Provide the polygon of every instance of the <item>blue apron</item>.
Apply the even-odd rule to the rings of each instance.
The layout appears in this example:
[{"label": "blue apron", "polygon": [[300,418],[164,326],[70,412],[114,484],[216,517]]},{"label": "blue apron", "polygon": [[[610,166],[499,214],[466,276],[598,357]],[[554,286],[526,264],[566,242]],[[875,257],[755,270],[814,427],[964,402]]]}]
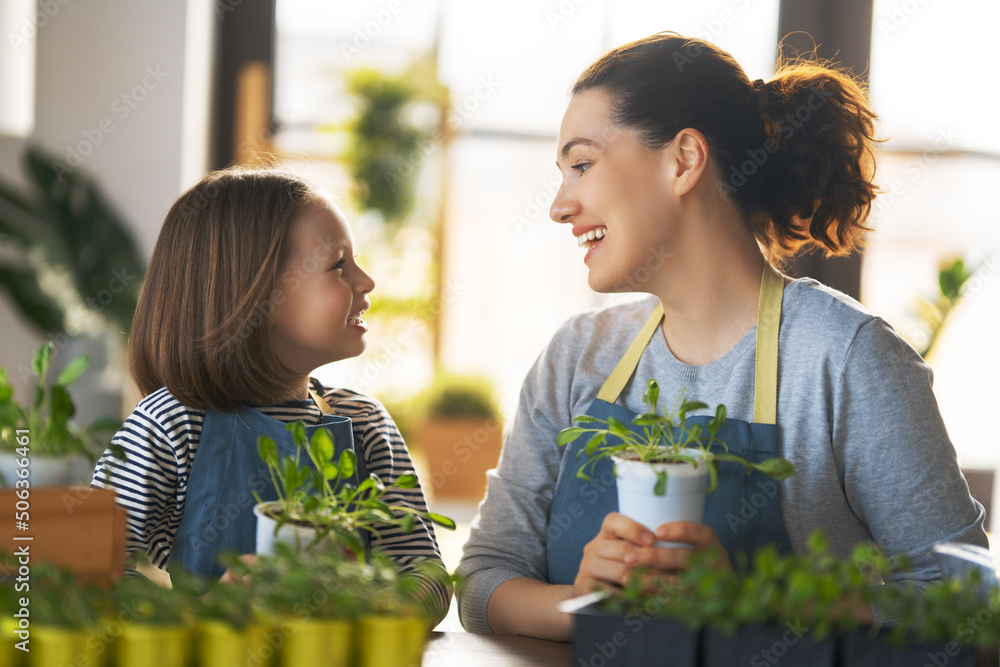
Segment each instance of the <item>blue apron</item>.
[{"label": "blue apron", "polygon": [[[613,463],[606,457],[595,466],[589,481],[578,478],[576,473],[584,459],[577,458],[590,436],[585,434],[566,446],[560,466],[554,499],[550,507],[546,536],[549,583],[572,584],[577,576],[584,548],[598,533],[606,515],[618,511],[618,500]],[[735,564],[764,545],[773,544],[783,553],[791,553],[791,545],[783,523],[778,483],[757,471],[748,475],[745,468],[737,463],[723,462],[718,469],[718,490],[707,495],[703,523],[712,527]],[[778,428],[776,424],[777,387],[777,347],[783,285],[782,275],[765,262],[758,308],[754,408],[754,424],[728,418],[716,436],[728,445],[729,451],[755,463],[780,455]],[[658,305],[588,408],[586,414],[604,419],[615,417],[640,434],[642,429],[631,425],[634,413],[614,403],[634,372],[648,342],[659,328],[663,317],[662,305]],[[688,423],[708,423],[710,416],[688,417]]]},{"label": "blue apron", "polygon": [[[206,578],[218,578],[225,572],[217,559],[221,552],[230,551],[240,554],[253,554],[256,548],[255,490],[264,502],[276,500],[277,494],[266,466],[258,455],[257,438],[261,435],[270,436],[277,444],[279,457],[295,456],[296,448],[291,434],[284,423],[255,410],[241,407],[235,413],[224,413],[210,408],[206,410],[198,448],[188,478],[184,513],[173,542],[168,570],[179,568]],[[318,428],[326,428],[334,439],[336,461],[344,450],[354,450],[351,421],[348,417],[334,415],[325,400],[309,390],[323,414],[319,424],[305,426],[308,439]],[[343,481],[355,484],[369,476],[363,455],[358,452],[356,469],[353,478]],[[370,545],[366,533],[363,540],[367,552]],[[307,456],[303,455],[306,465],[312,465]]]}]

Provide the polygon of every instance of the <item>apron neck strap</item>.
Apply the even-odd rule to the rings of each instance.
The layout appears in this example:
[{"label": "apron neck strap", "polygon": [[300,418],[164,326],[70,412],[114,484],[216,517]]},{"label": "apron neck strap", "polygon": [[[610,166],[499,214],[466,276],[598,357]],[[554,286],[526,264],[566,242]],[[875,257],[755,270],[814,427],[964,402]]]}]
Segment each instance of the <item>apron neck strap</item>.
[{"label": "apron neck strap", "polygon": [[[778,347],[778,336],[784,281],[782,274],[765,261],[758,305],[754,399],[754,422],[772,424],[776,423]],[[597,398],[609,403],[615,403],[635,371],[642,354],[664,317],[662,304],[658,304],[645,323],[601,388]]]},{"label": "apron neck strap", "polygon": [[778,339],[784,284],[784,279],[781,273],[765,261],[758,305],[755,366],[754,423],[776,424],[777,396],[778,346]]},{"label": "apron neck strap", "polygon": [[318,394],[310,387],[308,390],[310,395],[323,414],[333,414],[333,411],[325,399]]}]

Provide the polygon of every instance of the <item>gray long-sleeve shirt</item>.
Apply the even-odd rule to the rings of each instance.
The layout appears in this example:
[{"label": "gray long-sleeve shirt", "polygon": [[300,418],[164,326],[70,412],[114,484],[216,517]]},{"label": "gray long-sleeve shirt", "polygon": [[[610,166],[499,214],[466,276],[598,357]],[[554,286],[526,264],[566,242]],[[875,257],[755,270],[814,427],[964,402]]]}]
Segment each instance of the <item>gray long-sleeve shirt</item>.
[{"label": "gray long-sleeve shirt", "polygon": [[[782,515],[794,552],[804,553],[808,534],[818,527],[825,532],[835,553],[846,556],[859,541],[875,541],[891,554],[906,554],[915,566],[908,576],[922,582],[940,576],[929,547],[944,540],[987,546],[982,506],[971,498],[932,392],[932,371],[889,325],[846,296],[807,278],[786,285],[779,332],[778,421],[781,455],[795,463],[797,474],[780,484]],[[475,520],[458,571],[465,579],[458,597],[461,620],[466,630],[488,634],[487,602],[498,585],[516,576],[548,581],[545,535],[564,449],[556,446],[556,434],[586,409],[657,302],[652,296],[630,303],[592,311],[573,317],[559,330],[528,373],[497,469],[488,473],[488,491]],[[684,388],[689,399],[727,406],[729,417],[752,422],[756,328],[725,355],[706,366],[692,366],[675,359],[662,335],[655,333],[618,403],[640,413],[647,379],[658,380],[661,400],[669,405]]]}]

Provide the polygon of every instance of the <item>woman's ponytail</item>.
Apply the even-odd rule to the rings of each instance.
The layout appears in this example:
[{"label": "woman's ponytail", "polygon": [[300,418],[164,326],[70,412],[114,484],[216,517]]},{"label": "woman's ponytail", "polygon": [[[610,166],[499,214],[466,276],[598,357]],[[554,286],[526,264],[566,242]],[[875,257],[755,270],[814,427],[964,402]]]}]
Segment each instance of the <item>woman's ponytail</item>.
[{"label": "woman's ponytail", "polygon": [[877,190],[873,182],[875,168],[874,131],[875,114],[870,110],[865,90],[847,74],[813,62],[798,62],[783,66],[758,92],[763,118],[766,148],[773,150],[773,168],[761,171],[755,187],[735,191],[736,199],[740,198],[758,237],[774,255],[790,255],[804,246],[820,247],[828,256],[848,254],[859,245],[866,228],[865,223]]}]

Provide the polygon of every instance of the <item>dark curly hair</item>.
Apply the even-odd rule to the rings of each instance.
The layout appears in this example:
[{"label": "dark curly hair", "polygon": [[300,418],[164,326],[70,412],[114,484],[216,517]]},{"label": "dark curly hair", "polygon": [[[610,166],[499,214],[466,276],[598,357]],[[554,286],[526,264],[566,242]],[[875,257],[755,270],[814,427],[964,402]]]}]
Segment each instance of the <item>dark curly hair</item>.
[{"label": "dark curly hair", "polygon": [[781,62],[772,80],[752,82],[732,56],[706,41],[662,32],[617,48],[604,55],[581,75],[571,92],[598,90],[610,94],[616,123],[634,130],[645,145],[653,149],[666,145],[684,128],[695,128],[706,136],[721,185],[742,213],[744,219],[770,256],[787,257],[801,249],[820,248],[828,255],[846,255],[860,245],[877,188],[873,182],[875,167],[874,113],[869,107],[867,92],[852,76],[827,64],[803,59]]}]

